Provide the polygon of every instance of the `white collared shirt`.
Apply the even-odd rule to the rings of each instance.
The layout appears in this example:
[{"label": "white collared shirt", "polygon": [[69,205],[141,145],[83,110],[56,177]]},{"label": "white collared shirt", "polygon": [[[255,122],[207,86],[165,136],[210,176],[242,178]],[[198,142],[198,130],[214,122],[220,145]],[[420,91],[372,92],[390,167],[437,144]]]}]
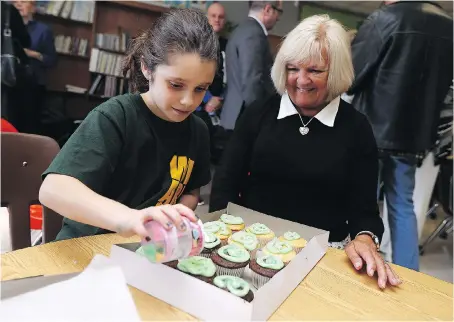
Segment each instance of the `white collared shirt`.
[{"label": "white collared shirt", "polygon": [[263,30],[265,35],[268,36],[268,32],[266,28],[262,22],[256,17],[254,15],[250,15],[248,16],[254,19],[259,23]]},{"label": "white collared shirt", "polygon": [[[334,99],[324,108],[317,114],[315,116],[321,123],[329,127],[333,127],[335,120],[339,108],[340,100],[339,96]],[[282,119],[292,115],[299,114],[290,99],[286,91],[281,98],[280,107],[277,119]]]}]

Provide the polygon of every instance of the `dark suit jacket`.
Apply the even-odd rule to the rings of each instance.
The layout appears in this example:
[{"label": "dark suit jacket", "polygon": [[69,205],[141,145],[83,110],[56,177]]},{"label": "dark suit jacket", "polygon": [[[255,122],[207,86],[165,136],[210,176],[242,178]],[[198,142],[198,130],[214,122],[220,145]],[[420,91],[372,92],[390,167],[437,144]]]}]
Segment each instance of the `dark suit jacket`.
[{"label": "dark suit jacket", "polygon": [[253,103],[265,102],[275,91],[270,75],[273,60],[268,40],[260,24],[253,18],[249,17],[246,21],[239,25],[233,32],[227,44],[226,57],[227,87],[221,117],[221,125],[226,129],[233,130],[236,122],[243,108],[247,108]]}]

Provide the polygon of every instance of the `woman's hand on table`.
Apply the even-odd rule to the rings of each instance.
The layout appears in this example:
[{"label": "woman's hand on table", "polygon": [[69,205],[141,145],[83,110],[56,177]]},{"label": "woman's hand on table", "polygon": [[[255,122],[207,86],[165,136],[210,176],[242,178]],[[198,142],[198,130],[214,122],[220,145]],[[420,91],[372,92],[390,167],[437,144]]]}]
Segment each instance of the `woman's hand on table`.
[{"label": "woman's hand on table", "polygon": [[366,264],[367,274],[372,277],[377,271],[378,279],[378,284],[380,288],[384,289],[387,284],[394,286],[401,284],[402,282],[389,265],[381,256],[377,251],[376,246],[371,237],[367,235],[359,235],[345,247],[345,251],[357,271],[362,270],[364,263]]},{"label": "woman's hand on table", "polygon": [[145,227],[145,223],[152,220],[160,223],[164,228],[169,230],[175,227],[180,230],[186,230],[187,228],[185,223],[183,222],[182,217],[183,216],[194,222],[198,220],[194,212],[189,208],[181,204],[177,204],[175,205],[164,205],[146,208],[141,210],[133,210],[132,216],[128,216],[127,220],[119,223],[117,232],[124,237],[129,237],[135,235],[145,238],[149,237],[149,233]]}]

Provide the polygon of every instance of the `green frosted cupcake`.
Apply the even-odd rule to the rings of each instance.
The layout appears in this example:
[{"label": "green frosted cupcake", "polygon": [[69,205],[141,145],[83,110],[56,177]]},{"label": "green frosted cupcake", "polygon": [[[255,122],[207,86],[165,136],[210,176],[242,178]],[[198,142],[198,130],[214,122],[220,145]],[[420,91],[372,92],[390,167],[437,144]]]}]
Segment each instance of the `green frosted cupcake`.
[{"label": "green frosted cupcake", "polygon": [[204,223],[204,230],[205,232],[209,232],[215,234],[220,240],[222,245],[226,245],[227,243],[228,238],[231,236],[232,232],[230,228],[223,222],[219,221],[210,221],[212,222],[208,222]]},{"label": "green frosted cupcake", "polygon": [[216,267],[211,259],[200,256],[195,256],[184,259],[178,261],[177,269],[185,273],[208,283],[212,283],[216,273]]},{"label": "green frosted cupcake", "polygon": [[254,223],[245,229],[246,232],[254,234],[257,238],[259,242],[259,247],[263,247],[264,246],[275,237],[275,234],[270,228],[263,224],[259,223]]},{"label": "green frosted cupcake", "polygon": [[279,257],[272,255],[265,255],[259,257],[256,259],[251,261],[249,266],[252,272],[252,284],[258,289],[268,282],[269,280],[285,266],[283,262]]},{"label": "green frosted cupcake", "polygon": [[224,223],[230,228],[232,232],[241,231],[245,226],[243,219],[240,217],[238,217],[231,215],[226,214],[222,214],[220,218],[220,221]]},{"label": "green frosted cupcake", "polygon": [[234,295],[243,299],[249,302],[253,301],[254,295],[248,283],[244,279],[237,277],[226,275],[218,276],[214,279],[214,285],[220,288],[229,292]]},{"label": "green frosted cupcake", "polygon": [[219,237],[212,233],[208,232],[206,232],[204,238],[204,248],[201,253],[200,256],[206,257],[207,258],[211,258],[212,253],[221,247],[221,242],[219,238]]},{"label": "green frosted cupcake", "polygon": [[217,269],[217,275],[228,275],[232,276],[241,277],[243,274],[246,267],[250,261],[250,256],[249,252],[245,249],[241,247],[234,245],[227,245],[220,248],[215,252],[214,251],[211,258]]}]

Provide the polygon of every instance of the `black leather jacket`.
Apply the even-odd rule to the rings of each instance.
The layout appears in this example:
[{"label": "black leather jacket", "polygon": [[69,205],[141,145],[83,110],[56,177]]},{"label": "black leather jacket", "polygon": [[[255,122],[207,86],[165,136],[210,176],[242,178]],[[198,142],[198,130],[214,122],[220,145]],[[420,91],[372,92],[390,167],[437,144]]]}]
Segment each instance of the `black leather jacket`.
[{"label": "black leather jacket", "polygon": [[372,125],[379,149],[418,154],[430,149],[434,143],[437,135],[437,127],[443,102],[453,78],[453,21],[438,5],[430,2],[402,1],[382,7],[370,15],[361,26],[352,44],[353,63],[355,71],[355,80],[348,93],[355,95],[352,105],[367,116]]}]

